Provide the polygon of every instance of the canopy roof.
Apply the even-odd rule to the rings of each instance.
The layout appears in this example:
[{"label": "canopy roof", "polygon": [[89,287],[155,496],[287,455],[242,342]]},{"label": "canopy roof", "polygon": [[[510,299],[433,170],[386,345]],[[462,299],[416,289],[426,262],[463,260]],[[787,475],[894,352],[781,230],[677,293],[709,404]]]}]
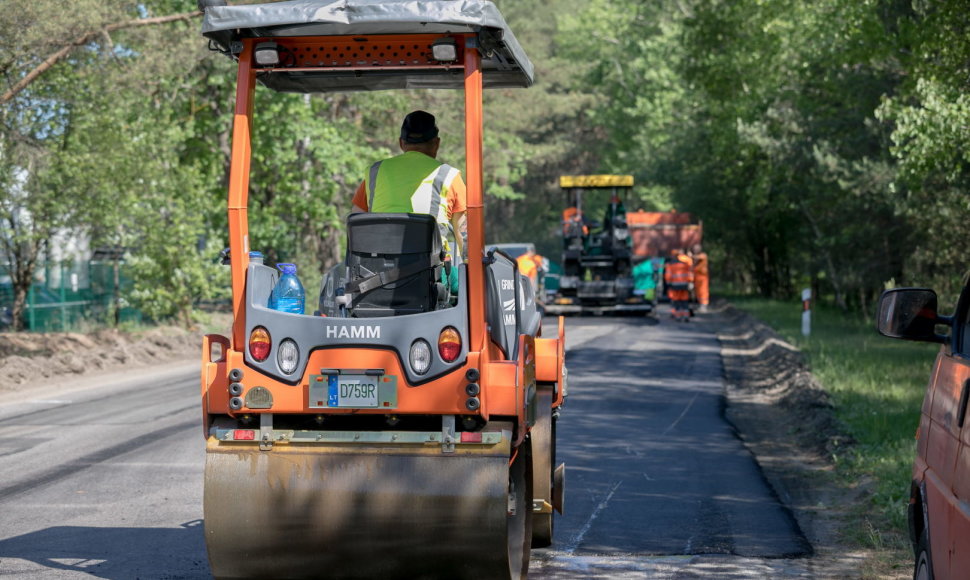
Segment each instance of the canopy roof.
[{"label": "canopy roof", "polygon": [[[378,59],[376,49],[373,58],[343,59],[346,45],[335,48],[319,66],[307,66],[309,50],[300,45],[300,37],[352,37],[356,44],[349,48],[374,46],[393,38],[396,44],[402,35],[474,35],[482,55],[482,78],[484,88],[531,86],[533,79],[533,66],[497,8],[488,0],[292,0],[281,2],[233,6],[207,7],[201,32],[226,53],[239,53],[235,43],[246,38],[260,38],[278,42],[287,52],[293,44],[308,53],[297,55],[301,61],[283,59],[282,63],[271,70],[258,70],[257,78],[264,85],[275,90],[295,92],[318,92],[412,88],[462,88],[464,79],[460,59],[450,67],[437,64],[424,66],[394,61],[390,57]],[[380,44],[378,51],[386,48],[388,44]]]},{"label": "canopy roof", "polygon": [[632,175],[599,174],[594,175],[560,176],[560,188],[600,188],[623,187],[632,187],[634,184],[634,179]]}]

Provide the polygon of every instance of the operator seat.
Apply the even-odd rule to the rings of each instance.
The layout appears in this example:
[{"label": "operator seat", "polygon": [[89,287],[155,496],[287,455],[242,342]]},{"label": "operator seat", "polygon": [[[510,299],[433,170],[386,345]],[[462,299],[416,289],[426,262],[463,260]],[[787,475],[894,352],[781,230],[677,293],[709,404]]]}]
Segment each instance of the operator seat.
[{"label": "operator seat", "polygon": [[441,282],[444,253],[436,220],[428,214],[402,213],[359,213],[350,215],[347,222],[348,246],[346,261],[348,276],[344,291],[350,302],[350,316],[360,318],[381,317],[420,313],[435,310],[438,305],[448,301],[448,290]]}]

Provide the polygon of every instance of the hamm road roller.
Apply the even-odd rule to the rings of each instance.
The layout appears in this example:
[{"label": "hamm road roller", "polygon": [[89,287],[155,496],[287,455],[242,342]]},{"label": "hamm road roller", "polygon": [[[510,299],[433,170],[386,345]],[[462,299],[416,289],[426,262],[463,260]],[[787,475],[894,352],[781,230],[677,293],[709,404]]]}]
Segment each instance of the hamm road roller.
[{"label": "hamm road roller", "polygon": [[[203,30],[211,45],[238,64],[228,203],[233,320],[230,336],[204,336],[201,393],[206,444],[204,530],[211,569],[215,578],[379,578],[518,579],[527,575],[531,547],[552,544],[554,511],[562,511],[564,467],[555,460],[556,421],[566,394],[563,320],[556,333],[544,331],[531,286],[508,255],[485,249],[482,153],[483,88],[529,87],[533,81],[533,67],[496,7],[489,1],[362,0],[303,0],[235,6],[206,1]],[[249,257],[247,201],[255,90],[313,93],[411,88],[464,90],[467,198],[467,260],[453,265],[444,259],[439,230],[430,216],[410,213],[361,213],[347,218],[347,258],[324,277],[315,315],[271,309],[271,295],[282,273]],[[454,267],[460,280],[455,292],[440,271]]]}]

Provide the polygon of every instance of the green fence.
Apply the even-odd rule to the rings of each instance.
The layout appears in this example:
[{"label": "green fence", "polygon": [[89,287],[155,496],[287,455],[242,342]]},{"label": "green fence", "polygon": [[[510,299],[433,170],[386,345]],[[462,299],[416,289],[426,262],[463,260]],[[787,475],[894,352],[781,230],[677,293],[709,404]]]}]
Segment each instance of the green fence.
[{"label": "green fence", "polygon": [[[126,275],[124,263],[111,261],[88,261],[84,262],[50,263],[42,264],[35,271],[34,281],[29,290],[22,318],[22,329],[29,331],[64,331],[77,329],[83,325],[109,326],[122,321],[141,321],[140,312],[128,306],[123,298],[131,288],[131,279]],[[0,330],[10,330],[12,323],[13,289],[7,266],[0,263]]]}]

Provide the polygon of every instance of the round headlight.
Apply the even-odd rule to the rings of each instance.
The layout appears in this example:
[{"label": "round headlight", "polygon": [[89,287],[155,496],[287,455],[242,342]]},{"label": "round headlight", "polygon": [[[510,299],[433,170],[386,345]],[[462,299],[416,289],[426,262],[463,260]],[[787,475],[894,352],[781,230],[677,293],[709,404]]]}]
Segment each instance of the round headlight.
[{"label": "round headlight", "polygon": [[285,374],[291,374],[296,370],[299,360],[299,349],[296,343],[291,339],[284,339],[279,345],[277,353],[277,361],[280,368]]},{"label": "round headlight", "polygon": [[426,373],[430,367],[432,353],[430,345],[428,342],[422,339],[418,339],[411,345],[409,357],[410,365],[413,371],[417,374],[422,375]]}]

